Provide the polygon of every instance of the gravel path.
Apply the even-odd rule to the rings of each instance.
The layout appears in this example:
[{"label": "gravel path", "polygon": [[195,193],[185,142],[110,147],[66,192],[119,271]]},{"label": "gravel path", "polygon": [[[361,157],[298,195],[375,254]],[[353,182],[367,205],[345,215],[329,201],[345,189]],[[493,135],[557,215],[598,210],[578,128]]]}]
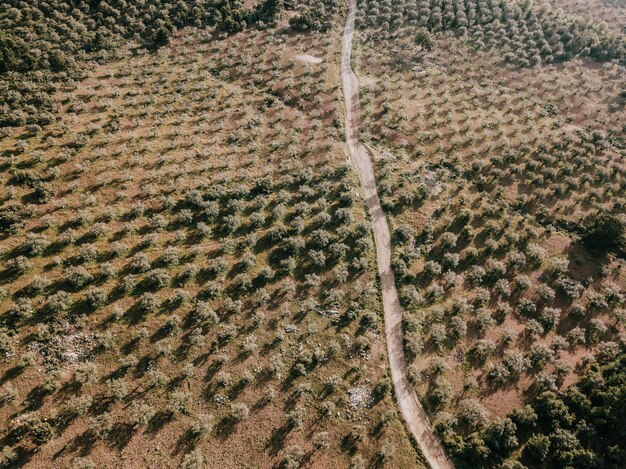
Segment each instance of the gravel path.
[{"label": "gravel path", "polygon": [[401,324],[402,311],[398,298],[393,272],[391,268],[391,246],[389,228],[377,194],[377,187],[371,157],[359,138],[360,110],[358,83],[356,76],[351,67],[351,56],[356,6],[356,0],[349,0],[349,12],[344,29],[341,68],[341,75],[345,100],[346,138],[351,160],[357,171],[362,185],[362,190],[370,213],[377,252],[378,267],[381,280],[387,350],[396,401],[405,422],[426,459],[433,469],[454,467],[446,455],[440,442],[433,430],[426,414],[418,400],[414,390],[406,378],[406,363],[404,355]]}]

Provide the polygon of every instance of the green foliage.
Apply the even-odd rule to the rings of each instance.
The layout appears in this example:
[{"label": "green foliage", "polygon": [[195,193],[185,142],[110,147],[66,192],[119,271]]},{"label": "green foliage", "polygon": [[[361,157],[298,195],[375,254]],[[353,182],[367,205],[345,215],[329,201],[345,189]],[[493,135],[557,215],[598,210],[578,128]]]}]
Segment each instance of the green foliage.
[{"label": "green foliage", "polygon": [[537,433],[528,440],[524,456],[533,461],[540,462],[551,459],[560,467],[620,467],[626,463],[626,430],[623,424],[626,418],[626,354],[622,354],[612,359],[601,360],[584,375],[579,382],[558,395],[551,393],[544,393],[533,406],[539,418],[537,423],[544,433]]},{"label": "green foliage", "polygon": [[311,5],[305,7],[301,13],[290,18],[289,23],[291,28],[295,31],[326,31],[332,27],[332,22],[333,14],[338,10],[338,2],[335,0],[320,0]]},{"label": "green foliage", "polygon": [[0,209],[0,233],[12,233],[24,225],[23,217],[26,215],[24,208],[20,205],[8,205]]},{"label": "green foliage", "polygon": [[0,31],[0,73],[4,73],[11,70],[18,71],[25,71],[31,68],[37,59],[29,53],[29,49],[25,41],[20,38],[10,34]]},{"label": "green foliage", "polygon": [[47,422],[41,422],[36,424],[31,431],[32,433],[32,439],[35,444],[39,446],[44,444],[51,440],[54,435],[54,430],[52,426]]},{"label": "green foliage", "polygon": [[457,421],[449,418],[437,428],[450,452],[458,458],[459,467],[473,467],[477,465],[493,467],[508,457],[523,444],[522,461],[530,467],[547,464],[551,467],[622,467],[626,461],[626,431],[623,425],[626,414],[626,354],[622,351],[619,356],[601,360],[588,371],[578,383],[559,393],[545,392],[529,405],[514,411],[509,418],[494,421],[485,427],[486,416],[484,409],[474,400],[463,400],[459,421],[465,427],[457,427],[458,433],[453,432]]},{"label": "green foliage", "polygon": [[438,33],[450,31],[466,36],[470,44],[479,49],[499,48],[506,60],[521,66],[531,66],[541,62],[559,62],[581,55],[603,62],[615,60],[626,63],[626,42],[622,36],[609,31],[602,24],[565,15],[561,12],[535,6],[530,2],[484,2],[473,0],[429,0],[392,2],[388,0],[368,0],[364,5],[361,25],[374,29],[381,28],[380,34],[386,35],[408,25],[416,31],[416,43],[427,49],[434,43],[427,33]]},{"label": "green foliage", "polygon": [[541,434],[533,434],[528,440],[524,449],[524,457],[533,463],[540,464],[544,462],[548,456],[550,448],[550,439],[548,436]]},{"label": "green foliage", "polygon": [[[54,108],[49,98],[57,81],[65,81],[69,76],[78,77],[81,72],[79,64],[86,59],[106,60],[115,54],[115,49],[124,40],[139,39],[144,47],[155,49],[169,44],[176,30],[188,26],[209,27],[229,33],[240,31],[247,26],[260,22],[269,23],[274,22],[284,7],[282,0],[264,0],[250,10],[246,10],[235,0],[220,0],[213,2],[198,0],[152,0],[135,2],[130,6],[123,0],[78,2],[74,6],[62,0],[36,0],[25,2],[18,0],[8,0],[0,3],[0,77],[0,100],[5,106],[0,107],[0,127],[34,123],[47,124],[53,119]],[[40,198],[46,199],[45,187],[38,187]]]},{"label": "green foliage", "polygon": [[422,28],[418,28],[415,34],[415,41],[417,45],[421,46],[424,50],[431,51],[434,46],[434,39],[431,33],[425,28],[421,27]]},{"label": "green foliage", "polygon": [[626,254],[626,224],[616,216],[606,213],[599,213],[595,218],[591,226],[582,238],[583,243],[591,250],[597,253],[612,253],[618,255],[622,255]]}]

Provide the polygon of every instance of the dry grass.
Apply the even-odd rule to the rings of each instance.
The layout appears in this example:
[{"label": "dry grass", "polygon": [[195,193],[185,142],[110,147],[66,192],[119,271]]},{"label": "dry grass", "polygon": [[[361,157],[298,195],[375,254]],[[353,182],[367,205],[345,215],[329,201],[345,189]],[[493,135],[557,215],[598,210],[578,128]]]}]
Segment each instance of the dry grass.
[{"label": "dry grass", "polygon": [[[14,388],[18,398],[0,408],[3,444],[13,447],[25,467],[65,466],[83,456],[103,467],[176,467],[188,455],[203,454],[209,467],[275,467],[296,444],[303,452],[304,467],[346,466],[352,457],[363,457],[367,464],[378,464],[380,450],[394,448],[394,464],[404,467],[418,463],[389,394],[361,409],[349,406],[350,390],[360,385],[371,392],[386,375],[386,360],[373,250],[358,183],[347,164],[342,134],[336,55],[340,34],[284,35],[281,24],[276,30],[250,30],[221,41],[207,41],[199,31],[183,31],[169,48],[94,68],[90,77],[55,96],[63,117],[60,123],[33,135],[22,128],[0,142],[4,157],[4,206],[19,204],[33,211],[22,228],[0,240],[4,266],[22,253],[30,259],[28,273],[3,273],[2,319],[11,348],[2,367],[2,386]],[[55,431],[51,441],[37,448],[23,422],[26,416],[51,423]],[[32,185],[19,178],[39,179],[52,194],[35,204]],[[231,418],[231,404],[246,405],[250,416],[237,424]],[[213,427],[205,436],[191,436],[191,431],[206,415]],[[302,252],[280,240],[290,236],[307,242]],[[328,449],[314,449],[320,432],[328,432]],[[111,421],[99,435],[95,435],[96,419]],[[326,261],[316,266],[312,250],[325,252]],[[300,54],[323,58],[322,62],[294,60]],[[58,291],[67,291],[68,306],[59,306]],[[23,369],[18,364],[29,350],[31,363]],[[136,413],[149,415],[147,421],[132,423]],[[52,378],[52,389],[43,393],[41,383]],[[70,282],[83,272],[85,284]],[[37,234],[26,247],[23,242],[30,233]],[[363,440],[351,443],[350,431]],[[294,265],[277,262],[281,256]]]},{"label": "dry grass", "polygon": [[[588,224],[599,210],[619,214],[624,208],[624,154],[621,130],[624,120],[623,97],[623,67],[613,64],[603,66],[580,58],[561,64],[520,68],[504,64],[497,51],[477,51],[449,33],[437,34],[432,52],[419,50],[409,29],[398,29],[387,38],[374,29],[361,30],[354,61],[362,84],[364,135],[376,155],[380,194],[395,233],[395,269],[406,311],[404,328],[406,349],[415,360],[410,373],[419,395],[434,416],[450,412],[462,417],[464,401],[475,400],[483,406],[489,419],[505,417],[545,389],[562,389],[577,381],[589,358],[624,339],[622,311],[626,284],[624,260],[595,257],[579,243],[575,225]],[[531,361],[518,376],[507,376],[506,355],[517,354]],[[567,298],[561,285],[564,280],[580,287],[580,293]],[[544,364],[537,356],[546,350],[554,352]],[[482,359],[475,356],[486,345],[487,351]],[[555,324],[546,316],[557,313]],[[516,291],[515,282],[525,285]]]},{"label": "dry grass", "polygon": [[596,21],[604,22],[613,30],[619,32],[623,32],[626,27],[626,6],[619,0],[551,0],[548,3],[555,9],[559,8],[566,12],[585,18],[591,18]]}]

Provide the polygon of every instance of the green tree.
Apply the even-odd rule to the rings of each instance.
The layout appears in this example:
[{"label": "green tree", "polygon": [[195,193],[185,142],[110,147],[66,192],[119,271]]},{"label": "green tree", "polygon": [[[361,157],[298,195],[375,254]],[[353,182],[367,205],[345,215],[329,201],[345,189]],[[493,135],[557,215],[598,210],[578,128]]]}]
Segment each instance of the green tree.
[{"label": "green tree", "polygon": [[621,220],[613,215],[605,213],[599,213],[595,218],[591,226],[582,238],[583,243],[592,251],[600,253],[612,253],[619,255],[626,253],[626,224]]},{"label": "green tree", "polygon": [[533,434],[528,440],[525,448],[524,449],[523,455],[531,461],[537,463],[541,463],[545,461],[549,453],[550,447],[550,439],[548,436],[541,434]]},{"label": "green tree", "polygon": [[432,51],[434,44],[434,39],[432,35],[426,28],[421,27],[416,30],[415,36],[415,43],[420,46],[427,51]]}]

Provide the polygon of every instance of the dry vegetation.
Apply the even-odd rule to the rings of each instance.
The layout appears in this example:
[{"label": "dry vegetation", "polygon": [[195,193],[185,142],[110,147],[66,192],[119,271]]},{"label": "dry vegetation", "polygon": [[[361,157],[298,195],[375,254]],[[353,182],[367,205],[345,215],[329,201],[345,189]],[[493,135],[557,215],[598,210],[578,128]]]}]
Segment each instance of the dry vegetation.
[{"label": "dry vegetation", "polygon": [[626,29],[626,4],[621,0],[549,0],[549,4],[555,9],[559,8],[568,13],[585,18],[590,18],[599,22],[605,22],[613,31],[625,33]]},{"label": "dry vegetation", "polygon": [[[84,2],[72,9],[62,0],[5,1],[0,12],[0,467],[412,467],[424,465],[410,442],[391,398],[374,248],[359,184],[346,158],[339,60],[345,5],[335,0],[233,1],[167,0]],[[393,265],[404,311],[403,338],[410,364],[408,376],[458,467],[624,467],[626,252],[626,110],[624,6],[619,0],[552,1],[539,5],[527,0],[366,0],[359,2],[353,66],[361,82],[362,138],[375,154],[379,194],[393,233]]]},{"label": "dry vegetation", "polygon": [[[558,467],[596,467],[603,458],[604,464],[615,464],[608,442],[598,450],[586,434],[568,423],[560,426],[577,443],[568,447],[550,439],[544,452],[534,450],[544,442],[545,425],[553,416],[540,413],[541,402],[575,393],[573,386],[595,361],[612,360],[622,352],[624,343],[626,268],[624,261],[623,230],[626,186],[624,158],[624,59],[599,62],[584,48],[572,53],[565,43],[561,59],[544,48],[534,55],[528,36],[515,31],[535,28],[546,33],[552,23],[569,24],[567,16],[520,4],[424,1],[397,3],[369,0],[361,9],[361,28],[355,66],[362,82],[363,136],[377,156],[379,192],[394,233],[394,267],[404,309],[405,351],[414,359],[409,375],[457,464],[473,467],[521,462],[535,468],[548,461]],[[592,235],[602,222],[621,224],[621,247],[614,251],[593,248]],[[616,36],[591,22],[586,26],[600,42]],[[501,11],[527,11],[496,20],[496,4]],[[467,20],[478,10],[478,25]],[[489,27],[500,20],[507,28]],[[527,424],[539,414],[539,424]],[[581,448],[574,434],[585,444]]]},{"label": "dry vegetation", "polygon": [[[218,41],[200,29],[177,32],[171,45],[155,53],[126,51],[122,59],[93,68],[85,79],[63,87],[52,98],[61,115],[57,124],[12,128],[0,141],[2,158],[0,347],[3,359],[0,375],[2,465],[36,467],[204,467],[338,467],[381,465],[390,460],[398,468],[420,464],[393,406],[387,372],[372,241],[356,179],[347,164],[342,132],[337,56],[341,31],[295,33],[287,28],[290,14],[274,28],[244,31]],[[340,9],[327,9],[327,21],[341,22]]]}]

